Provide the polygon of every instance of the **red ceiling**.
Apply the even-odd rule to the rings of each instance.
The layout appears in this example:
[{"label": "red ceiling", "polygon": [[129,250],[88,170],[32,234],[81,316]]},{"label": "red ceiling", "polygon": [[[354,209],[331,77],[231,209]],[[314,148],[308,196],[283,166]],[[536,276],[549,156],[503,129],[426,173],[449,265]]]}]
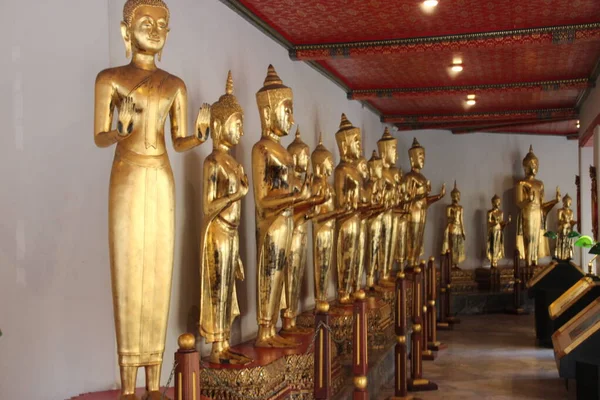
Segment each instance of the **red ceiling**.
[{"label": "red ceiling", "polygon": [[333,43],[391,39],[472,33],[597,22],[600,15],[600,1],[596,0],[440,0],[438,5],[428,14],[421,6],[423,2],[418,0],[241,0],[240,2],[295,45],[319,43]]},{"label": "red ceiling", "polygon": [[[588,77],[600,55],[600,39],[592,42],[576,42],[572,44],[547,44],[523,45],[518,47],[480,48],[467,48],[459,52],[441,50],[408,54],[373,55],[369,57],[339,58],[319,62],[341,79],[352,89],[446,86],[453,85],[495,84],[511,82],[525,82]],[[450,70],[455,55],[462,59],[464,70],[457,74]]]},{"label": "red ceiling", "polygon": [[[366,101],[381,114],[383,120],[400,124],[399,129],[407,129],[416,121],[459,132],[474,129],[497,131],[497,124],[504,123],[502,132],[573,135],[579,103],[597,75],[600,56],[600,0],[440,0],[437,7],[426,10],[418,0],[222,0],[241,12],[286,44],[293,59],[311,62],[347,88],[350,98]],[[465,70],[459,73],[451,72],[450,67],[456,58],[462,61]],[[469,107],[465,105],[466,93],[477,93],[477,104]],[[435,114],[452,116],[429,118]],[[561,109],[548,114],[547,109]]]}]

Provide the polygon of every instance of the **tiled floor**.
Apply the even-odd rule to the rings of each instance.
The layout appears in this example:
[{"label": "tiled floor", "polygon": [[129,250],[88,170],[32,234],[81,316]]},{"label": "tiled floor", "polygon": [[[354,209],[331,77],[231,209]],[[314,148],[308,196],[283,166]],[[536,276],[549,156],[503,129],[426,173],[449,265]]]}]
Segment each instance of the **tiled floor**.
[{"label": "tiled floor", "polygon": [[[563,380],[559,378],[552,350],[535,347],[535,337],[533,316],[515,316],[499,314],[470,316],[463,317],[453,331],[439,333],[439,339],[448,345],[447,349],[440,352],[436,361],[425,361],[424,366],[424,377],[437,383],[440,389],[435,392],[412,393],[414,396],[424,400],[435,399],[486,399],[493,400],[538,399],[542,400],[568,399],[574,396],[568,394]],[[375,398],[385,399],[393,394],[393,382]]]}]

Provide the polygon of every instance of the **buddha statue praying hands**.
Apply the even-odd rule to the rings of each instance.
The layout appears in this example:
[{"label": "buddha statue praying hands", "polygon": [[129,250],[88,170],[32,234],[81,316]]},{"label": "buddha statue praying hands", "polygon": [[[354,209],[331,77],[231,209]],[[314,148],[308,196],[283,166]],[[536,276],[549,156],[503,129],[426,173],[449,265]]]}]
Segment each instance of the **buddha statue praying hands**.
[{"label": "buddha statue praying hands", "polygon": [[[207,139],[210,111],[206,105],[199,112],[193,135],[188,136],[188,103],[186,87],[182,80],[158,68],[156,58],[160,59],[169,31],[169,9],[162,0],[128,0],[124,6],[121,30],[127,57],[133,58],[128,65],[107,69],[98,74],[95,85],[94,141],[98,147],[116,146],[109,187],[109,239],[113,304],[121,382],[120,400],[136,400],[135,390],[138,367],[144,367],[146,375],[146,399],[162,399],[159,388],[171,294],[175,231],[175,198],[174,181],[164,138],[166,119],[170,117],[172,143],[177,152],[187,151],[201,144]],[[115,107],[118,111],[117,130],[112,129]]]},{"label": "buddha statue praying hands", "polygon": [[535,178],[538,171],[539,163],[538,159],[533,152],[532,145],[530,149],[523,161],[523,166],[526,177],[517,183],[516,192],[516,203],[520,210],[518,215],[517,226],[517,242],[516,246],[521,259],[525,259],[526,266],[531,267],[537,265],[538,259],[550,255],[548,241],[544,235],[546,231],[546,224],[547,216],[550,211],[560,200],[560,191],[557,186],[555,199],[544,203],[544,186],[543,182]]},{"label": "buddha statue praying hands", "polygon": [[465,249],[465,244],[466,236],[464,228],[464,212],[463,208],[460,204],[460,192],[455,181],[454,188],[451,193],[452,204],[448,205],[446,209],[447,223],[443,238],[442,254],[445,254],[449,251],[451,251],[452,259],[452,266],[457,267],[459,263],[463,262],[466,258]]},{"label": "buddha statue praying hands", "polygon": [[[316,191],[312,192],[312,197],[306,203],[294,207],[294,229],[288,257],[287,267],[284,273],[284,283],[285,307],[282,312],[282,331],[288,333],[306,333],[306,328],[296,327],[296,320],[299,310],[300,290],[306,267],[308,246],[308,220],[317,215],[313,211],[314,207],[323,203],[331,198],[331,193],[316,186]],[[311,182],[312,178],[307,175],[309,166],[310,154],[309,146],[304,143],[300,136],[300,130],[298,127],[295,139],[287,148],[293,160],[292,186],[294,191],[299,191],[305,181]]]},{"label": "buddha statue praying hands", "polygon": [[311,157],[313,172],[312,193],[324,193],[327,200],[323,203],[314,207],[313,226],[313,251],[314,277],[316,309],[321,311],[329,307],[327,295],[328,282],[333,256],[335,241],[335,223],[338,218],[342,218],[355,211],[350,207],[336,209],[334,187],[327,181],[333,172],[334,164],[333,155],[323,144],[320,137],[319,144],[313,152]]},{"label": "buddha statue praying hands", "polygon": [[487,212],[487,248],[486,252],[492,268],[496,268],[500,260],[504,258],[505,254],[504,241],[504,229],[511,221],[511,216],[509,215],[508,221],[505,221],[503,213],[500,208],[501,202],[500,198],[495,194],[491,201],[492,203],[492,209]]},{"label": "buddha statue praying hands", "polygon": [[573,256],[573,238],[568,236],[573,232],[573,227],[578,222],[573,220],[573,212],[570,207],[571,207],[572,199],[567,193],[563,198],[563,207],[557,211],[557,235],[555,253],[555,258],[562,260],[570,260]]},{"label": "buddha statue praying hands", "polygon": [[412,147],[408,150],[411,167],[411,171],[404,176],[404,183],[407,196],[409,199],[408,212],[407,241],[406,242],[408,266],[417,266],[419,262],[419,258],[424,254],[424,233],[428,208],[431,204],[440,200],[446,194],[445,183],[442,187],[440,194],[430,196],[431,188],[431,183],[425,178],[421,172],[424,166],[425,160],[425,150],[415,138]]},{"label": "buddha statue praying hands", "polygon": [[240,314],[235,287],[235,278],[244,280],[244,268],[240,258],[238,229],[240,224],[241,202],[248,192],[249,188],[248,178],[242,166],[229,153],[230,149],[238,144],[243,134],[243,111],[233,93],[233,80],[230,72],[227,79],[226,92],[211,108],[210,130],[213,141],[213,152],[204,160],[203,175],[203,218],[201,236],[201,266],[200,333],[212,347],[210,358],[211,363],[236,364],[246,364],[253,361],[247,357],[230,349],[229,342],[232,321]]},{"label": "buddha statue praying hands", "polygon": [[[346,116],[342,113],[340,127],[335,136],[341,158],[340,162],[334,172],[334,182],[337,208],[358,210],[363,182],[357,163],[360,157],[362,147],[360,129],[353,126]],[[342,304],[350,304],[353,285],[353,279],[359,253],[359,241],[361,226],[361,219],[358,212],[337,219],[336,256],[338,276],[338,301]]]},{"label": "buddha statue praying hands", "polygon": [[298,345],[296,341],[279,336],[276,332],[276,325],[279,318],[284,280],[284,272],[286,268],[294,229],[294,207],[300,207],[311,198],[310,182],[304,181],[298,192],[293,190],[293,177],[294,167],[292,155],[280,144],[281,137],[288,135],[293,123],[293,97],[292,90],[283,84],[273,66],[269,66],[264,85],[256,94],[262,130],[262,138],[252,148],[253,189],[256,206],[257,264],[257,314],[258,332],[255,346],[260,347],[294,347]]}]

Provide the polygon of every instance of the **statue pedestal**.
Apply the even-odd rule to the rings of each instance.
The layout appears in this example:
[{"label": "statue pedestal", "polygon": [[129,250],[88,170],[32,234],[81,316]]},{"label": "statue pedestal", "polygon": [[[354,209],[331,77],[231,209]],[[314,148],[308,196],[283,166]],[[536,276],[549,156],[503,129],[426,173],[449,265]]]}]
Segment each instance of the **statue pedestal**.
[{"label": "statue pedestal", "polygon": [[[390,300],[393,304],[394,287],[389,289],[390,295],[387,288],[377,291],[371,291],[367,293],[367,333],[369,350],[379,350],[388,348],[394,341],[394,329],[392,308],[390,305]],[[334,360],[338,359],[341,364],[346,365],[351,364],[353,329],[353,304],[346,305],[335,303],[331,308],[329,312],[331,332],[333,344],[333,348],[337,351],[338,357],[333,356]],[[314,328],[314,311],[303,312],[297,319],[297,325],[301,327]]]},{"label": "statue pedestal", "polygon": [[[120,392],[119,390],[109,391],[99,392],[84,394],[72,398],[69,400],[113,400],[118,399]],[[166,393],[166,396],[171,399],[175,399],[174,388],[169,388]],[[140,399],[145,392],[144,388],[138,388],[136,394]],[[210,400],[208,397],[201,396],[199,400]],[[165,388],[161,389],[161,393],[165,390],[163,389]]]},{"label": "statue pedestal", "polygon": [[[291,337],[302,343],[299,347],[288,349],[266,348],[256,348],[253,340],[236,346],[232,346],[232,350],[239,352],[253,359],[252,363],[244,366],[234,365],[215,365],[204,359],[200,374],[201,393],[206,396],[217,399],[244,400],[250,397],[258,397],[267,400],[275,400],[286,399],[290,397],[301,398],[312,396],[314,388],[314,349],[311,345],[313,341],[314,332],[302,335],[298,334],[288,335],[281,333],[285,337]],[[340,390],[343,383],[343,378],[340,363],[336,361],[335,350],[332,355],[332,376],[334,393]]]}]

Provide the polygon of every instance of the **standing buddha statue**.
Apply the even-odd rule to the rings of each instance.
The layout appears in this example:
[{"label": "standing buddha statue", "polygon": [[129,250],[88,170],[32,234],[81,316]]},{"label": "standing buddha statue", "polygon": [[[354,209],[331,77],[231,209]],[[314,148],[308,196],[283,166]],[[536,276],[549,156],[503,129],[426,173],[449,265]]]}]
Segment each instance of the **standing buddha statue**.
[{"label": "standing buddha statue", "polygon": [[527,268],[537,265],[538,259],[550,255],[548,241],[544,235],[546,231],[546,222],[547,216],[550,211],[560,200],[560,191],[557,186],[555,199],[548,202],[544,203],[544,186],[543,182],[535,178],[538,170],[539,163],[538,159],[533,152],[531,145],[529,152],[523,160],[523,166],[526,177],[517,183],[516,192],[516,203],[520,210],[518,215],[517,226],[517,241],[516,246],[521,259],[525,259]]},{"label": "standing buddha statue", "polygon": [[567,193],[563,199],[563,207],[558,210],[557,214],[558,220],[557,222],[558,228],[555,253],[555,258],[562,260],[570,260],[573,255],[573,238],[568,237],[573,231],[573,227],[578,222],[573,220],[573,212],[570,207],[571,207],[572,199]]},{"label": "standing buddha statue", "polygon": [[408,150],[411,167],[411,171],[406,174],[403,181],[409,202],[408,207],[408,219],[406,248],[408,265],[412,267],[418,266],[419,259],[424,253],[424,233],[428,208],[431,204],[440,200],[446,194],[445,183],[442,187],[440,194],[430,196],[431,188],[431,183],[425,178],[421,172],[425,163],[425,150],[415,138],[412,147]]},{"label": "standing buddha statue", "polygon": [[[301,285],[306,267],[308,244],[308,220],[315,214],[310,212],[317,205],[326,201],[327,192],[314,192],[312,198],[301,206],[294,206],[294,229],[286,268],[284,274],[284,283],[285,307],[282,311],[282,331],[289,333],[303,333],[305,330],[296,326],[296,319],[298,315]],[[300,136],[300,129],[297,128],[295,140],[286,148],[292,157],[293,163],[292,183],[293,191],[300,191],[304,181],[312,182],[312,178],[307,175],[309,165],[310,151],[308,145],[303,142]]]},{"label": "standing buddha statue", "polygon": [[[361,138],[360,129],[353,126],[346,116],[342,113],[340,127],[335,136],[341,158],[340,162],[334,172],[334,183],[337,209],[349,209],[357,210],[359,206],[361,193],[363,185],[361,173],[358,169],[357,164],[361,151]],[[336,257],[338,274],[338,301],[342,304],[350,304],[354,273],[354,269],[359,255],[359,242],[361,219],[357,212],[337,219]]]},{"label": "standing buddha statue", "polygon": [[465,241],[466,237],[464,227],[464,212],[463,207],[459,204],[460,200],[460,193],[455,180],[454,188],[451,192],[452,204],[447,206],[446,214],[447,216],[447,226],[444,233],[442,250],[442,254],[445,254],[449,251],[451,251],[452,257],[452,266],[456,267],[465,260],[466,256],[465,251]]},{"label": "standing buddha statue", "polygon": [[[147,399],[159,399],[162,395],[159,391],[161,372],[170,304],[175,240],[175,195],[174,180],[165,143],[165,123],[170,115],[172,143],[177,153],[186,151],[206,142],[211,110],[205,105],[199,112],[193,135],[188,136],[188,101],[186,87],[182,80],[156,67],[156,57],[160,60],[169,30],[169,9],[162,0],[129,0],[124,4],[121,32],[127,55],[132,61],[127,65],[106,69],[98,74],[95,85],[94,142],[99,147],[116,146],[109,187],[109,240],[113,305],[121,383],[120,400],[134,400],[138,367],[145,367]],[[118,110],[117,129],[112,129],[115,109]]]},{"label": "standing buddha statue", "polygon": [[486,251],[487,257],[490,261],[492,268],[497,268],[499,260],[503,259],[505,255],[504,242],[504,229],[507,224],[511,222],[511,217],[509,216],[508,221],[504,221],[503,211],[500,208],[501,202],[500,198],[495,194],[491,201],[492,203],[492,209],[487,212],[487,247]]},{"label": "standing buddha statue", "polygon": [[[381,263],[381,246],[382,212],[377,212],[367,219],[367,234],[366,238],[367,258],[366,262],[367,270],[367,288],[374,289],[376,282],[376,272]],[[383,180],[383,160],[378,156],[376,151],[373,151],[373,155],[368,162],[369,172],[369,179],[366,185],[366,197],[371,199],[372,203],[382,203],[384,196],[384,191],[385,183]]]},{"label": "standing buddha statue", "polygon": [[234,364],[247,364],[252,360],[230,349],[229,341],[232,322],[240,313],[235,286],[235,278],[243,280],[245,275],[239,249],[239,228],[241,212],[241,200],[247,195],[249,188],[248,178],[243,168],[230,153],[230,149],[238,144],[243,134],[243,111],[233,93],[233,79],[229,71],[226,87],[226,93],[211,107],[210,130],[213,141],[213,152],[205,159],[203,169],[203,218],[201,236],[201,292],[200,333],[212,347],[210,358],[211,363]]},{"label": "standing buddha statue", "polygon": [[336,219],[344,217],[353,212],[352,208],[336,208],[334,187],[327,181],[333,172],[334,165],[333,154],[323,145],[321,137],[319,143],[311,155],[312,166],[313,170],[312,193],[323,193],[327,200],[323,203],[314,207],[315,214],[312,218],[313,228],[313,253],[314,275],[314,286],[316,309],[327,309],[328,305],[327,291],[335,241],[335,225]]},{"label": "standing buddha statue", "polygon": [[391,274],[392,272],[394,259],[396,255],[396,247],[403,244],[399,243],[398,230],[399,216],[393,212],[398,200],[398,185],[401,180],[399,169],[395,166],[398,158],[397,149],[397,139],[391,135],[387,126],[382,137],[377,143],[379,152],[383,162],[383,169],[382,174],[387,198],[386,202],[388,207],[384,212],[382,216],[381,245],[382,249],[381,266],[379,273],[379,285],[393,286],[395,281]]},{"label": "standing buddha statue", "polygon": [[263,88],[257,92],[256,97],[261,121],[262,137],[252,148],[253,188],[256,207],[257,261],[257,314],[258,332],[255,344],[258,347],[295,347],[297,342],[277,335],[276,330],[282,298],[284,271],[286,267],[294,229],[293,212],[294,206],[299,206],[310,198],[310,187],[305,181],[298,192],[292,190],[294,165],[292,157],[280,142],[281,137],[288,135],[293,123],[293,97],[292,90],[283,84],[274,68],[270,64]]}]

